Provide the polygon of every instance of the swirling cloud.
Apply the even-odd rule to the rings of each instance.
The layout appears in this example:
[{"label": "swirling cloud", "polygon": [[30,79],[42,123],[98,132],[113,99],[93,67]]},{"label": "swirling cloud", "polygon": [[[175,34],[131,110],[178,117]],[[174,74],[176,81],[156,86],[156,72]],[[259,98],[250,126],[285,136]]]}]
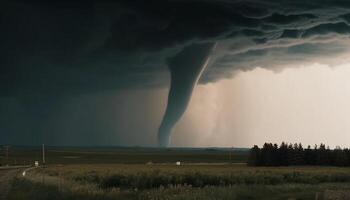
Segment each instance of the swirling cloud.
[{"label": "swirling cloud", "polygon": [[0,21],[1,27],[1,70],[0,74],[2,95],[13,95],[27,93],[67,93],[90,92],[120,88],[164,86],[167,82],[167,60],[192,43],[218,42],[218,48],[213,54],[214,59],[200,82],[214,81],[232,75],[238,70],[249,70],[258,66],[276,70],[302,62],[315,62],[322,58],[324,62],[334,63],[334,57],[345,53],[349,46],[350,20],[350,5],[349,1],[314,0],[310,1],[292,0],[279,1],[269,0],[253,0],[243,1],[229,0],[183,1],[179,0],[127,1],[121,0],[116,2],[104,1],[60,1],[48,3],[37,1],[2,1]]}]

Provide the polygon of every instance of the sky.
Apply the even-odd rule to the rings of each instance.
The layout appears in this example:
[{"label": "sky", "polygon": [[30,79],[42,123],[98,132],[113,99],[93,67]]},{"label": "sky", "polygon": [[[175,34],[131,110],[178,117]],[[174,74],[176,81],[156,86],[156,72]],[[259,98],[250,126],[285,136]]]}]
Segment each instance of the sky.
[{"label": "sky", "polygon": [[126,0],[110,1],[105,0],[37,1],[5,0],[0,3],[0,124],[0,143],[21,144],[29,145],[45,143],[55,145],[64,145],[183,146],[249,146],[266,141],[316,143],[327,140],[330,145],[343,144],[347,127],[347,67],[350,62],[349,54],[350,40],[350,3],[346,0],[286,0],[282,1],[268,0],[248,0],[244,1],[228,0],[172,0],[130,1]]},{"label": "sky", "polygon": [[219,146],[250,147],[255,144],[261,145],[265,142],[281,143],[283,141],[294,143],[300,142],[304,145],[311,145],[325,143],[333,148],[337,146],[348,147],[350,136],[350,109],[349,105],[350,99],[350,63],[331,68],[326,65],[315,64],[307,66],[286,69],[279,73],[275,73],[258,67],[252,71],[239,73],[235,78],[199,86],[194,93],[187,111],[182,119],[174,130],[174,146]]}]

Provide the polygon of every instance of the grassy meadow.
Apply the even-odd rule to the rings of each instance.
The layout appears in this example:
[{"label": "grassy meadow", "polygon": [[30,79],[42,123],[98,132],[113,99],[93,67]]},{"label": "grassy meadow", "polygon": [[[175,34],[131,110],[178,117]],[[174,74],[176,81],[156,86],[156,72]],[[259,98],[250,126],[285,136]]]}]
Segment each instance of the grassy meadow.
[{"label": "grassy meadow", "polygon": [[[245,164],[248,155],[246,151],[234,151],[206,149],[196,150],[170,149],[166,150],[156,149],[125,149],[120,150],[114,149],[93,150],[91,149],[48,151],[49,157],[46,167],[30,170],[24,178],[19,176],[13,180],[12,187],[8,199],[12,200],[23,199],[29,200],[34,199],[108,199],[152,199],[156,200],[165,199],[173,200],[178,199],[267,199],[350,199],[350,168],[342,167],[324,167],[308,166],[286,167],[250,167]],[[182,161],[180,166],[175,165],[175,161]]]},{"label": "grassy meadow", "polygon": [[[123,164],[143,164],[151,162],[154,163],[174,163],[178,161],[184,162],[197,163],[243,163],[247,162],[249,152],[246,149],[240,150],[208,148],[199,149],[193,148],[169,148],[165,149],[155,148],[145,148],[137,147],[133,148],[113,147],[46,147],[46,160],[47,164]],[[14,146],[9,148],[9,156],[7,161],[5,154],[5,151],[0,151],[0,165],[4,165],[8,163],[11,165],[28,163],[31,164],[36,160],[41,161],[42,157],[41,146],[35,147],[18,147]]]}]

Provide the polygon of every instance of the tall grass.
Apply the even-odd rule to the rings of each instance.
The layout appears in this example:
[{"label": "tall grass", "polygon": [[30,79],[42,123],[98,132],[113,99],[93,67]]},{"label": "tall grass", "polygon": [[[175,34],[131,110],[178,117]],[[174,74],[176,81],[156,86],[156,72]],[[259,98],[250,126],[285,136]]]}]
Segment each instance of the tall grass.
[{"label": "tall grass", "polygon": [[[45,185],[24,180],[17,179],[12,192],[12,199],[93,199],[170,199],[267,199],[263,196],[268,196],[268,199],[287,199],[291,197],[298,199],[315,199],[315,194],[332,188],[338,190],[343,188],[350,189],[350,169],[333,167],[278,167],[274,168],[268,167],[248,167],[243,165],[203,166],[144,165],[60,165],[32,171],[31,176],[41,177],[45,174],[47,184],[52,180],[53,186]],[[64,179],[65,189],[58,190],[58,177]]]},{"label": "tall grass", "polygon": [[48,185],[41,183],[33,182],[29,180],[21,178],[15,178],[12,183],[11,190],[7,198],[9,200],[82,200],[80,199],[89,200],[115,200],[136,199],[137,194],[132,192],[115,190],[104,191],[97,189],[94,187],[81,187],[77,186],[72,188],[64,188],[60,189],[54,185]]},{"label": "tall grass", "polygon": [[[137,190],[128,190],[124,191],[116,190],[105,190],[102,194],[98,191],[81,191],[65,189],[66,190],[59,190],[55,187],[33,182],[23,179],[14,179],[13,186],[8,197],[8,200],[82,200],[80,199],[89,200],[164,200],[215,200],[219,199],[224,200],[268,200],[291,199],[313,200],[317,198],[319,200],[326,200],[324,191],[327,189],[340,190],[344,191],[349,189],[349,186],[336,184],[328,185],[310,185],[300,184],[266,185],[239,185],[224,187],[215,187],[209,186],[201,188],[195,188],[188,185],[186,186],[174,186],[166,188],[162,187],[139,191]],[[91,190],[97,190],[95,189],[91,188]]]},{"label": "tall grass", "polygon": [[[280,168],[255,168],[244,166],[202,166],[198,167],[188,166],[155,166],[149,167],[144,165],[140,166],[130,166],[130,169],[125,169],[124,166],[114,165],[115,170],[111,170],[107,165],[104,171],[103,168],[97,169],[92,166],[88,167],[83,170],[79,170],[76,166],[72,167],[69,166],[62,170],[63,176],[77,182],[86,183],[92,183],[98,185],[101,189],[116,188],[127,188],[148,189],[162,187],[168,187],[181,185],[202,188],[208,186],[221,186],[244,185],[272,185],[296,183],[307,184],[330,183],[350,183],[350,169],[346,168],[309,167],[291,168],[284,167]],[[54,174],[49,169],[48,174]]]},{"label": "tall grass", "polygon": [[116,187],[146,189],[181,185],[185,186],[188,185],[193,187],[220,186],[245,185],[271,185],[295,183],[311,184],[326,183],[350,183],[350,175],[338,174],[323,174],[311,175],[293,172],[280,174],[265,173],[245,174],[215,175],[199,173],[199,172],[180,174],[159,172],[157,171],[146,173],[146,172],[129,175],[117,174],[105,177],[96,177],[80,176],[76,177],[76,180],[81,180],[85,178],[87,182],[92,180],[99,184],[102,189]]}]

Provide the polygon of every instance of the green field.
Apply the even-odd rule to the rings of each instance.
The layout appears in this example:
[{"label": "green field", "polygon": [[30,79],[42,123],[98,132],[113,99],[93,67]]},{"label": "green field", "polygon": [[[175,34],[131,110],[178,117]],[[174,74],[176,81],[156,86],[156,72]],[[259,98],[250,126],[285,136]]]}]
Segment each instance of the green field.
[{"label": "green field", "polygon": [[[338,167],[311,167],[307,166],[289,167],[250,167],[245,164],[248,155],[247,151],[234,151],[207,149],[152,149],[132,148],[90,149],[67,148],[58,150],[54,149],[48,150],[48,164],[43,168],[38,168],[28,171],[27,176],[14,179],[8,199],[12,200],[19,199],[111,199],[199,199],[295,199],[350,199],[350,168]],[[34,151],[30,153],[22,151],[17,151],[18,158],[35,155]],[[180,166],[175,165],[175,161],[182,161]]]},{"label": "green field", "polygon": [[[47,164],[118,164],[122,163],[129,164],[144,164],[149,162],[156,163],[174,163],[178,161],[192,163],[245,163],[248,158],[248,150],[242,150],[220,149],[209,148],[205,149],[187,148],[182,149],[178,148],[158,149],[160,148],[139,148],[105,147],[46,147],[46,160]],[[42,158],[41,147],[11,147],[9,153],[9,158],[7,161],[4,150],[0,153],[0,165],[4,165],[8,162],[10,165],[28,163],[32,164],[36,160],[41,161]]]}]

